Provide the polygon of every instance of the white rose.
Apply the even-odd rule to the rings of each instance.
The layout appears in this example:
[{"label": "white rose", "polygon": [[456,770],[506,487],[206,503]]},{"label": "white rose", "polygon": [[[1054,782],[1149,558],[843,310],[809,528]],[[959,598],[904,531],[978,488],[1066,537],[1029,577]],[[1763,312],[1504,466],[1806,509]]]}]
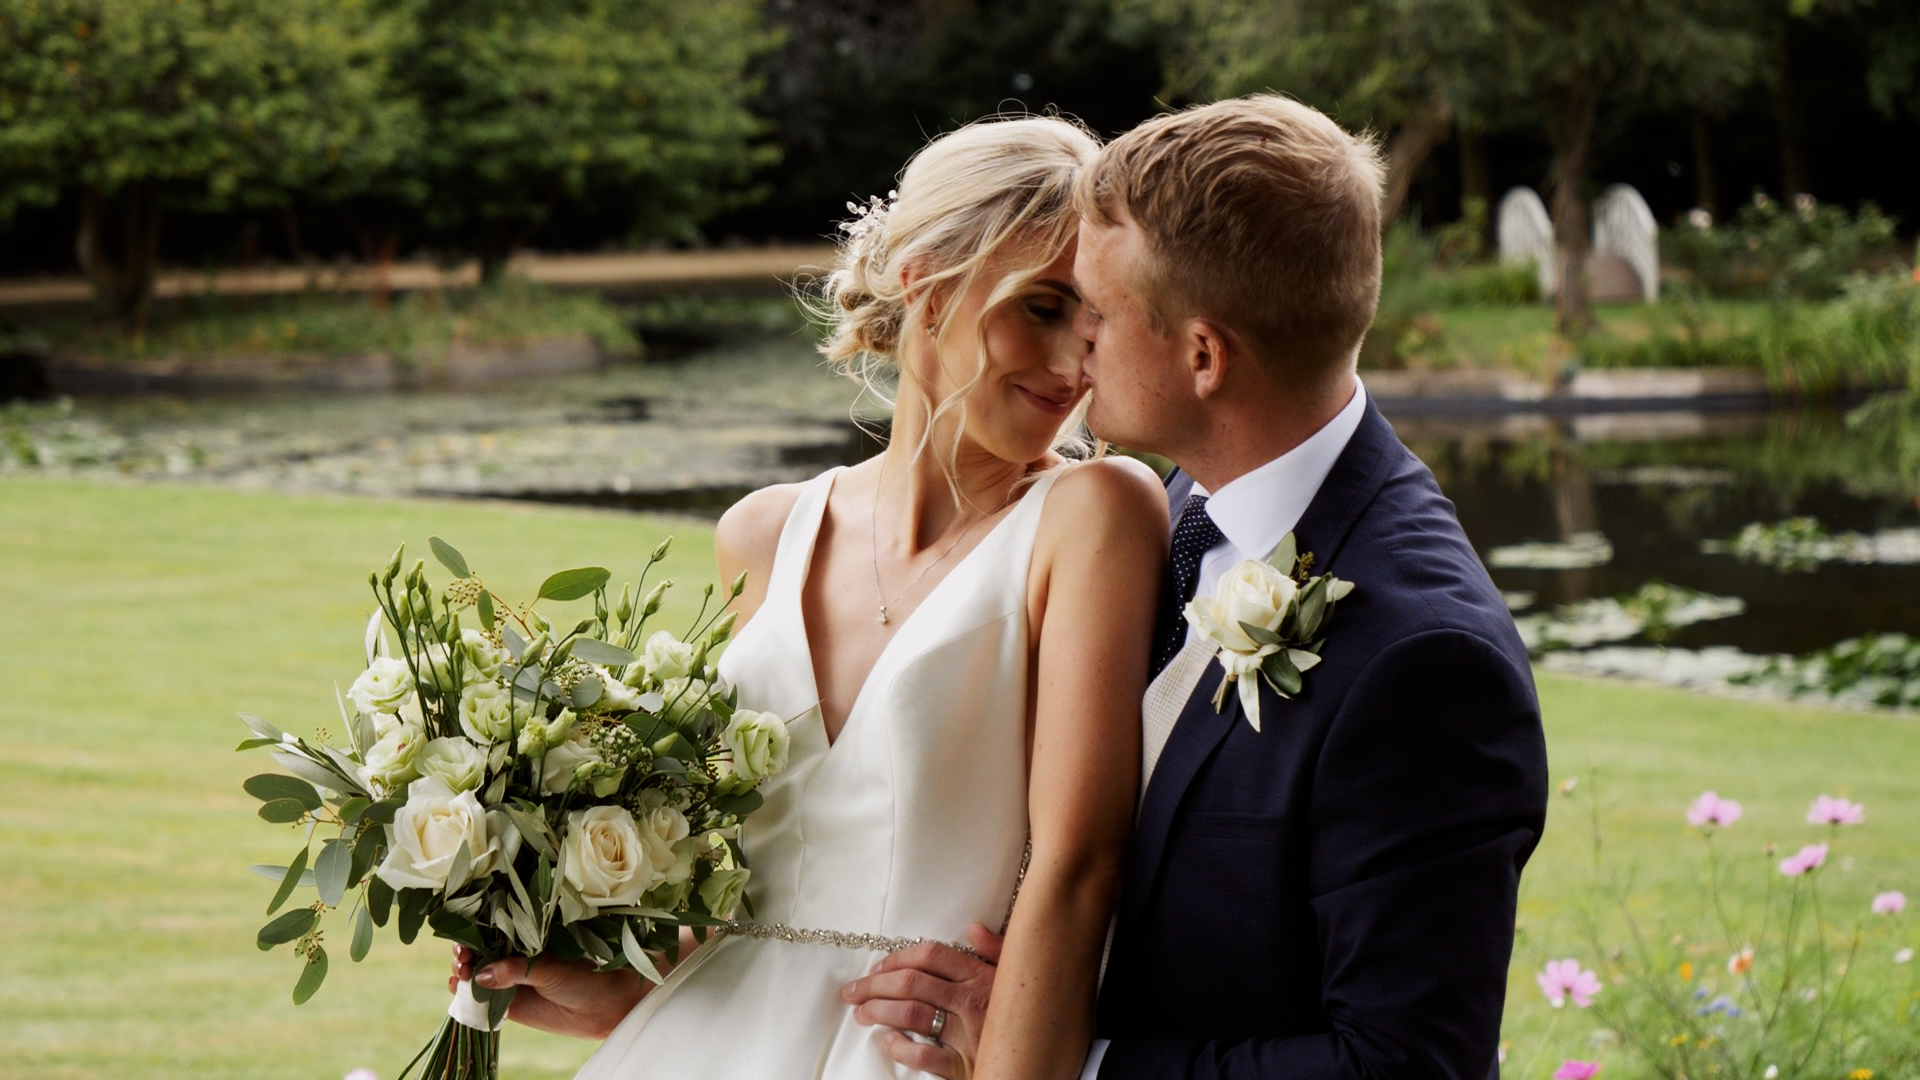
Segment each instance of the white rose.
[{"label": "white rose", "polygon": [[661,805],[645,812],[637,821],[649,861],[663,883],[680,884],[690,879],[693,860],[692,844],[688,840],[690,829],[687,819],[680,810],[670,805]]},{"label": "white rose", "polygon": [[1245,559],[1224,575],[1214,596],[1194,599],[1186,607],[1186,618],[1205,637],[1240,656],[1266,656],[1277,650],[1277,646],[1255,643],[1240,626],[1245,623],[1277,633],[1298,594],[1298,586],[1285,573],[1265,562]]},{"label": "white rose", "polygon": [[659,877],[648,855],[642,834],[631,813],[619,806],[598,806],[587,810],[570,812],[562,845],[563,878],[589,907],[634,906]]},{"label": "white rose", "polygon": [[662,716],[672,724],[682,725],[705,707],[712,692],[710,685],[703,680],[683,677],[667,681],[662,688],[663,707]]},{"label": "white rose", "polygon": [[430,740],[421,751],[416,767],[422,776],[438,779],[454,792],[470,791],[479,788],[484,780],[488,761],[488,752],[465,737],[443,737]]},{"label": "white rose", "polygon": [[646,642],[641,659],[642,666],[653,679],[661,683],[688,676],[691,672],[694,653],[693,646],[681,641],[665,630],[654,633]]},{"label": "white rose", "polygon": [[782,718],[774,714],[739,708],[723,732],[723,739],[732,756],[732,771],[749,784],[755,784],[783,770],[788,765],[791,739],[789,730]]},{"label": "white rose", "polygon": [[548,747],[541,761],[541,794],[560,795],[570,790],[583,767],[602,763],[602,759],[583,728],[576,728],[566,739]]},{"label": "white rose", "polygon": [[387,657],[377,657],[363,673],[355,679],[348,692],[348,696],[359,712],[370,715],[381,712],[393,712],[414,693],[415,689],[409,668],[403,660]]},{"label": "white rose", "polygon": [[484,811],[471,791],[455,793],[437,778],[424,778],[409,784],[407,801],[388,828],[390,851],[376,873],[391,887],[444,889],[460,846],[465,843],[470,855],[471,877],[479,877],[512,860],[518,851],[519,836],[504,811]]},{"label": "white rose", "polygon": [[361,774],[363,780],[386,791],[392,791],[419,777],[418,760],[427,740],[422,726],[406,723],[400,723],[390,728],[366,753]]},{"label": "white rose", "polygon": [[700,885],[698,893],[709,914],[720,919],[730,918],[743,897],[750,870],[741,869],[715,869]]},{"label": "white rose", "polygon": [[465,687],[459,707],[460,725],[468,737],[481,744],[506,743],[514,738],[524,718],[525,709],[515,704],[509,689],[495,682],[478,682]]},{"label": "white rose", "polygon": [[464,628],[461,643],[468,670],[488,680],[497,678],[506,654],[486,635],[472,628]]}]

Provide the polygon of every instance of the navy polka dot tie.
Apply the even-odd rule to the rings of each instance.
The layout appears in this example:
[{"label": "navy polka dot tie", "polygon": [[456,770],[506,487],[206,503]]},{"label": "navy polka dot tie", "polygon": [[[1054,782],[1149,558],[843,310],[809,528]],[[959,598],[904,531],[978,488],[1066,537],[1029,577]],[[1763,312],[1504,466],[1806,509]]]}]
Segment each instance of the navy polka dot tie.
[{"label": "navy polka dot tie", "polygon": [[1183,648],[1187,635],[1187,624],[1183,615],[1184,607],[1194,596],[1203,555],[1227,539],[1205,511],[1206,496],[1195,494],[1187,500],[1172,537],[1170,557],[1171,573],[1163,590],[1162,607],[1156,638],[1150,680],[1159,674]]}]

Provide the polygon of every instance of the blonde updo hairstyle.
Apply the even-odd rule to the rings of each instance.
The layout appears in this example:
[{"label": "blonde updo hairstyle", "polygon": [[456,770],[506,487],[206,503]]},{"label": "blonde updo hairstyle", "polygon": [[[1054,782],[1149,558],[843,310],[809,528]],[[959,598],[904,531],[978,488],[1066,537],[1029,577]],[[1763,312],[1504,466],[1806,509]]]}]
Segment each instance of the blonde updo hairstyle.
[{"label": "blonde updo hairstyle", "polygon": [[[819,349],[837,369],[884,403],[893,404],[885,388],[893,378],[914,378],[899,361],[906,328],[927,323],[929,310],[938,314],[929,328],[936,350],[952,328],[957,298],[966,294],[995,263],[999,274],[975,328],[980,350],[974,376],[939,402],[928,401],[925,427],[916,454],[928,448],[936,422],[952,412],[958,415],[953,447],[942,457],[949,473],[965,421],[965,398],[978,386],[986,371],[985,314],[1030,285],[1075,237],[1080,219],[1072,198],[1077,176],[1098,155],[1098,142],[1081,126],[1058,118],[1024,117],[981,120],[934,139],[908,162],[892,200],[876,201],[844,226],[836,266],[821,284],[813,306],[828,332]],[[1063,424],[1056,447],[1074,448],[1085,403]],[[911,291],[903,279],[909,267],[917,272]]]}]

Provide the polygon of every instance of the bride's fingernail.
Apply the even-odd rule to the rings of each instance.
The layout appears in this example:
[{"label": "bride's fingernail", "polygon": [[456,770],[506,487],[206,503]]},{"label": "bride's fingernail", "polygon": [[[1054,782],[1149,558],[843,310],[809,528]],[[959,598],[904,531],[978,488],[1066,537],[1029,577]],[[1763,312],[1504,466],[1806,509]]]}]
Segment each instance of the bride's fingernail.
[{"label": "bride's fingernail", "polygon": [[485,970],[476,975],[474,981],[486,986],[493,986],[496,980],[494,972],[490,970]]},{"label": "bride's fingernail", "polygon": [[846,999],[851,999],[854,995],[855,987],[855,983],[849,983],[842,986],[842,996]]}]

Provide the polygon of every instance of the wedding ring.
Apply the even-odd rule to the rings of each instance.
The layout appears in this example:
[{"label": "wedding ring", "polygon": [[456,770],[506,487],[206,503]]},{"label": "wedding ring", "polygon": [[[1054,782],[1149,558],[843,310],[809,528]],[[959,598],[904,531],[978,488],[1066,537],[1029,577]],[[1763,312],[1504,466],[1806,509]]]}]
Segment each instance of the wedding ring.
[{"label": "wedding ring", "polygon": [[948,1014],[946,1010],[936,1007],[929,1030],[928,1035],[936,1044],[941,1043],[942,1035],[947,1022]]}]

